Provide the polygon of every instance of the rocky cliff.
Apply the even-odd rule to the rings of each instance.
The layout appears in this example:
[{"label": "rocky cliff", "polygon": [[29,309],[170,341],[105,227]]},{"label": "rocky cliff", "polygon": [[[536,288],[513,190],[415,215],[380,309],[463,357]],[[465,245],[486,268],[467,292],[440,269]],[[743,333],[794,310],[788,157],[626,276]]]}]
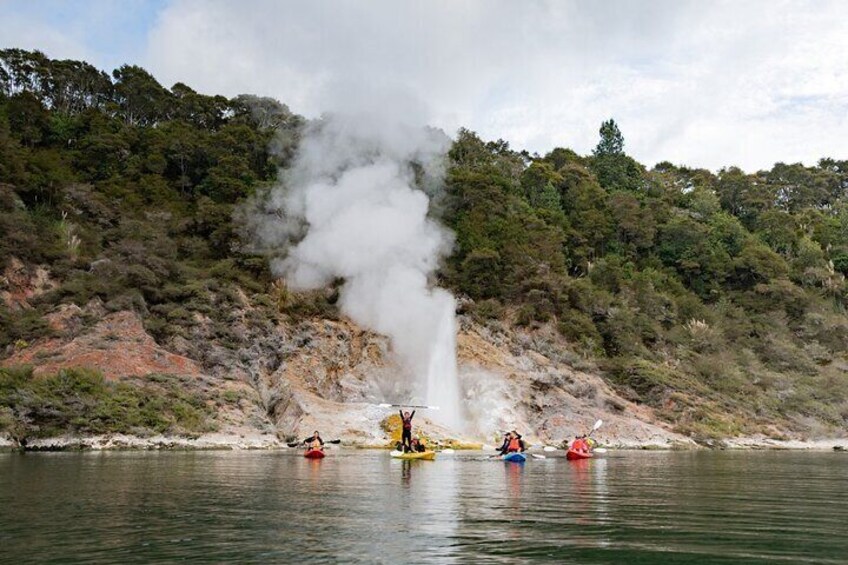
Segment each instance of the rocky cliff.
[{"label": "rocky cliff", "polygon": [[[214,431],[201,436],[200,445],[232,444],[269,445],[320,430],[326,436],[362,445],[383,445],[389,440],[387,417],[394,413],[375,404],[391,399],[397,368],[389,341],[344,319],[309,318],[295,322],[262,318],[261,311],[247,294],[240,292],[237,297],[238,306],[227,314],[236,342],[221,343],[208,316],[194,311],[189,333],[159,343],[147,332],[140,314],[131,310],[108,311],[98,299],[83,306],[61,305],[44,316],[53,333],[33,343],[18,343],[2,362],[2,367],[33,366],[35,378],[73,367],[95,369],[112,382],[170,378],[207,404]],[[500,324],[481,325],[461,315],[458,348],[460,375],[466,398],[468,429],[448,431],[422,415],[416,422],[429,436],[492,442],[500,430],[517,427],[535,441],[556,442],[588,428],[599,417],[607,422],[597,436],[608,443],[669,445],[691,441],[658,422],[651,410],[628,401],[612,390],[589,364],[570,353],[556,332],[546,327],[516,332]],[[17,261],[6,272],[3,296],[8,308],[29,309],[28,300],[52,286],[47,267],[27,267]],[[132,440],[124,438],[117,445],[134,445]]]}]

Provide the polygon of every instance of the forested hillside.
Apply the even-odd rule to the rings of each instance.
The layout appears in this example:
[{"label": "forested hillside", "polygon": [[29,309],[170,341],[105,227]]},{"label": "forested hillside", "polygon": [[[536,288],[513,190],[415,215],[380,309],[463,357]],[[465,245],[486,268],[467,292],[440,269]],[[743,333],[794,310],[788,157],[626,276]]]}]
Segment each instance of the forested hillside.
[{"label": "forested hillside", "polygon": [[[485,142],[472,132],[461,129],[450,151],[444,189],[433,201],[432,212],[456,233],[456,248],[441,270],[439,283],[463,297],[463,313],[480,323],[504,329],[555,327],[562,339],[556,343],[631,399],[648,405],[684,433],[716,437],[757,431],[801,429],[825,434],[848,426],[848,285],[848,161],[822,159],[816,167],[777,163],[772,169],[749,174],[731,166],[715,173],[661,162],[650,169],[628,156],[621,132],[612,120],[602,125],[597,149],[586,157],[560,147],[543,156],[514,150],[504,141]],[[124,66],[109,75],[83,62],[51,60],[39,52],[0,50],[0,270],[5,270],[0,307],[0,358],[7,358],[55,332],[43,317],[65,303],[83,307],[97,298],[107,313],[133,309],[158,343],[168,347],[189,334],[200,313],[214,322],[211,338],[226,349],[253,338],[234,331],[229,315],[247,293],[257,323],[337,316],[333,291],[294,295],[268,273],[267,259],[251,252],[241,233],[238,210],[244,201],[274,182],[293,156],[304,120],[275,100],[247,95],[232,98],[201,95],[182,83],[166,89],[141,67]],[[51,284],[36,296],[18,297],[9,273],[34,270],[45,265]],[[20,410],[20,374],[0,374],[0,409]]]}]

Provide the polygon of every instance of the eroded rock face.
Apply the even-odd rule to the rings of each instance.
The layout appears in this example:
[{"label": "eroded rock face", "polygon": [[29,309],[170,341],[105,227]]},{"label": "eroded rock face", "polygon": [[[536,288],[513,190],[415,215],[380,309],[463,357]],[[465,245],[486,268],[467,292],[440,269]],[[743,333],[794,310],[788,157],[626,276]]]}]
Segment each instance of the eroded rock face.
[{"label": "eroded rock face", "polygon": [[457,341],[461,376],[467,397],[465,405],[476,410],[471,419],[477,426],[476,435],[485,437],[494,430],[518,429],[534,442],[558,443],[590,430],[596,419],[604,419],[604,425],[594,436],[604,443],[627,445],[657,445],[690,444],[690,440],[659,424],[651,411],[621,398],[596,374],[573,368],[577,361],[566,354],[551,330],[519,331],[496,331],[464,321]]},{"label": "eroded rock face", "polygon": [[29,300],[55,288],[58,284],[51,279],[47,268],[42,266],[29,267],[13,256],[0,277],[0,298],[9,310],[14,311],[30,308]]},{"label": "eroded rock face", "polygon": [[[397,386],[401,369],[395,364],[387,338],[364,330],[347,320],[313,319],[289,325],[266,319],[253,310],[249,298],[244,296],[239,307],[227,313],[233,340],[225,344],[220,341],[210,320],[198,313],[187,334],[160,345],[146,331],[137,312],[123,311],[107,314],[99,301],[82,308],[64,304],[45,317],[56,335],[18,351],[0,363],[5,366],[31,364],[38,376],[69,367],[86,367],[99,370],[109,379],[140,378],[157,373],[183,376],[182,383],[208,398],[230,397],[238,401],[214,403],[220,432],[245,437],[304,438],[317,428],[325,437],[365,444],[383,444],[389,437],[379,424],[395,410],[377,407],[378,402],[403,400]],[[579,360],[568,354],[556,333],[549,329],[517,331],[496,327],[485,327],[461,317],[457,347],[468,429],[449,431],[429,421],[425,410],[416,414],[416,425],[433,438],[461,437],[494,443],[503,430],[518,429],[533,442],[557,443],[589,429],[598,417],[607,422],[596,435],[603,442],[628,445],[685,443],[689,441],[657,423],[651,411],[620,398],[590,367],[578,370]]]},{"label": "eroded rock face", "polygon": [[[16,365],[31,365],[35,367],[35,374],[53,373],[65,367],[85,367],[99,370],[107,378],[113,379],[128,376],[144,376],[152,373],[199,376],[203,374],[196,362],[189,358],[172,353],[159,346],[145,330],[142,321],[135,312],[123,311],[107,315],[89,331],[68,341],[62,338],[44,340],[17,352],[1,363],[5,366]],[[70,307],[63,313],[57,313],[50,321],[58,327],[67,327],[73,320],[74,307]]]}]

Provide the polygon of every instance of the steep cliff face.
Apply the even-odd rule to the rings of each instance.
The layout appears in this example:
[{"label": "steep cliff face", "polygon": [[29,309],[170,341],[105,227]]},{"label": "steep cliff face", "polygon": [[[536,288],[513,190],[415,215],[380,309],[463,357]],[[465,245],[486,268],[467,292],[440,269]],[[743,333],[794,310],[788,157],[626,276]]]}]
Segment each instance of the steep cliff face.
[{"label": "steep cliff face", "polygon": [[[263,318],[249,296],[240,292],[236,308],[227,314],[234,341],[222,342],[208,316],[195,311],[187,333],[158,344],[145,329],[142,318],[134,311],[107,312],[97,299],[82,308],[65,304],[44,316],[53,334],[32,344],[19,344],[2,362],[2,367],[33,365],[36,377],[72,367],[95,369],[112,381],[155,379],[167,374],[177,378],[181,386],[207,400],[218,433],[242,436],[272,435],[281,440],[305,436],[317,428],[326,436],[362,444],[384,444],[388,439],[385,419],[394,412],[377,406],[381,402],[402,401],[396,388],[398,371],[389,341],[344,319],[309,318],[295,323]],[[519,331],[501,326],[483,326],[460,316],[458,354],[467,428],[450,431],[430,421],[425,411],[416,418],[417,425],[432,437],[493,441],[501,430],[518,428],[533,440],[557,442],[589,428],[598,417],[607,422],[597,437],[611,443],[668,445],[690,441],[658,423],[652,411],[619,397],[587,363],[567,352],[557,333],[549,328]],[[46,271],[32,268],[18,278],[16,291],[3,296],[7,301],[26,308],[26,296],[50,278]]]}]

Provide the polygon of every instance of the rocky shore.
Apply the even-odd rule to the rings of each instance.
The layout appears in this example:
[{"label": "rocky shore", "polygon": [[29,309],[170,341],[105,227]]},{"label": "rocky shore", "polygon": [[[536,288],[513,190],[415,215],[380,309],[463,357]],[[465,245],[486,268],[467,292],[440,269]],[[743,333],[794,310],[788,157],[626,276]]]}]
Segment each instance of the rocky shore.
[{"label": "rocky shore", "polygon": [[[284,441],[273,435],[265,434],[239,434],[209,433],[194,437],[159,435],[144,437],[122,434],[109,434],[84,437],[64,436],[27,441],[26,451],[133,450],[250,450],[289,449]],[[762,436],[750,436],[720,440],[707,445],[696,443],[692,440],[676,441],[658,437],[653,441],[636,441],[632,437],[608,438],[600,443],[606,448],[613,450],[690,450],[713,449],[752,450],[773,450],[848,451],[848,438],[796,439],[778,440]],[[385,437],[378,440],[363,441],[355,438],[343,439],[342,446],[354,448],[390,448],[391,442]],[[20,446],[8,436],[0,435],[0,451],[20,450]],[[546,445],[544,441],[532,439],[531,450]]]}]

